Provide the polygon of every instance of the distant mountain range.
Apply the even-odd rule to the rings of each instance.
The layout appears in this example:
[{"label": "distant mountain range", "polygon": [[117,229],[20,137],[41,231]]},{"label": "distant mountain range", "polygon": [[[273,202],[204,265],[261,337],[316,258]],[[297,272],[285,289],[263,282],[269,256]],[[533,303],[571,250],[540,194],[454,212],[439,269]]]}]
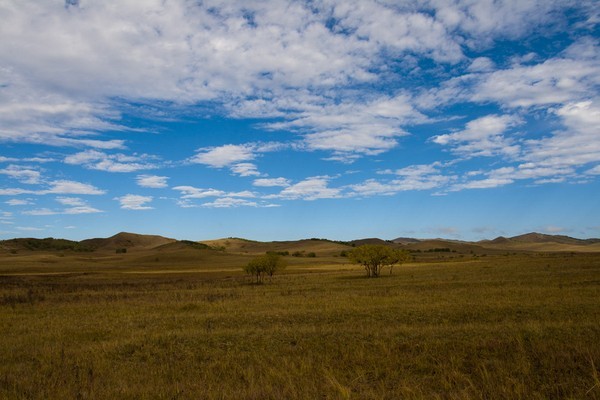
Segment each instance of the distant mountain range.
[{"label": "distant mountain range", "polygon": [[501,236],[491,240],[484,240],[473,242],[445,239],[420,239],[401,237],[391,240],[372,238],[360,239],[347,242],[333,241],[325,239],[309,239],[294,241],[261,242],[237,238],[220,239],[202,242],[181,241],[156,235],[145,235],[123,232],[107,238],[96,238],[79,241],[50,238],[41,239],[19,238],[0,241],[0,251],[15,252],[20,250],[33,251],[48,251],[113,252],[118,249],[137,252],[142,250],[161,249],[172,251],[191,248],[224,250],[229,252],[249,254],[270,251],[307,253],[312,252],[322,252],[328,254],[336,254],[345,249],[366,244],[382,244],[404,248],[415,251],[445,250],[462,253],[478,253],[487,252],[491,254],[508,251],[565,251],[600,252],[600,239],[579,239],[562,235],[550,235],[534,232],[507,238]]}]

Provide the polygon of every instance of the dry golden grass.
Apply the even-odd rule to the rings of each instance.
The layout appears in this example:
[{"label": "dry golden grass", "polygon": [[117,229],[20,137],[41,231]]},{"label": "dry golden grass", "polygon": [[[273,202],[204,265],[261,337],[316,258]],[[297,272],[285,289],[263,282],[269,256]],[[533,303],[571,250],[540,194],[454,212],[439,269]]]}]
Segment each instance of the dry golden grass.
[{"label": "dry golden grass", "polygon": [[[337,258],[304,260],[264,285],[252,285],[231,262],[243,263],[246,257],[210,254],[204,260],[214,262],[192,269],[189,259],[182,256],[183,267],[158,260],[159,269],[133,262],[88,264],[87,272],[76,265],[63,265],[62,275],[2,275],[0,283],[0,399],[106,399],[316,399],[570,399],[600,399],[599,371],[600,361],[600,256],[585,254],[521,255],[411,264],[395,268],[395,275],[366,280],[359,267],[350,267]],[[38,271],[22,263],[16,270]],[[59,273],[60,261],[51,268]]]}]

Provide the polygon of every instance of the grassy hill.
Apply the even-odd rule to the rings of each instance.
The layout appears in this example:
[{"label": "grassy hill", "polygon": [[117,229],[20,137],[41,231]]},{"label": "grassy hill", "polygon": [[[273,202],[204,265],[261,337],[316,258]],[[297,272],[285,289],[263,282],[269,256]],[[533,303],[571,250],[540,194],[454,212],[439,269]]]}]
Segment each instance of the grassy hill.
[{"label": "grassy hill", "polygon": [[343,251],[351,249],[350,245],[323,239],[307,239],[295,241],[285,241],[263,242],[254,241],[238,238],[228,238],[224,239],[212,240],[201,242],[214,248],[220,248],[227,252],[232,253],[255,255],[270,252],[289,253],[289,255],[296,253],[300,255],[305,255],[313,253],[317,256],[331,256],[338,255]]},{"label": "grassy hill", "polygon": [[16,238],[14,239],[0,241],[0,251],[15,254],[19,252],[58,252],[70,251],[81,252],[89,252],[94,250],[93,247],[81,242],[73,241],[64,239],[46,238],[42,239],[32,238]]},{"label": "grassy hill", "polygon": [[175,241],[177,240],[155,235],[145,235],[125,232],[121,232],[108,238],[97,238],[84,240],[79,243],[98,250],[115,250],[121,248],[125,248],[129,250],[141,250],[154,248],[169,243],[177,242]]},{"label": "grassy hill", "polygon": [[486,248],[515,251],[555,252],[600,252],[600,239],[580,239],[562,235],[550,235],[533,232],[526,234],[520,235],[508,238],[504,237],[499,237],[492,240],[486,240],[478,242],[477,244]]}]

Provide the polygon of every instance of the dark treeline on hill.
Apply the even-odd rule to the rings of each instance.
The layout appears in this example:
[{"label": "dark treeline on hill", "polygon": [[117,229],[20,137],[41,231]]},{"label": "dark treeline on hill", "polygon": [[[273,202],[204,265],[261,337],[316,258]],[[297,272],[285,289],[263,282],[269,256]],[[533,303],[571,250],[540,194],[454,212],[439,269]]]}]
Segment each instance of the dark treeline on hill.
[{"label": "dark treeline on hill", "polygon": [[69,250],[79,252],[91,252],[95,250],[95,248],[79,242],[64,239],[46,238],[42,239],[26,238],[16,238],[7,240],[1,242],[3,247],[13,250],[23,249],[33,251],[64,251]]}]

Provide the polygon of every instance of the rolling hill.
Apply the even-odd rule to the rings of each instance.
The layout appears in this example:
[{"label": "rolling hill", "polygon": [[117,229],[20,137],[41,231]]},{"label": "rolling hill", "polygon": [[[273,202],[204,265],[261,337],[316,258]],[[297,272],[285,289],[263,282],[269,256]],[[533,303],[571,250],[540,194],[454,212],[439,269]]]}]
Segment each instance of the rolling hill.
[{"label": "rolling hill", "polygon": [[302,256],[313,254],[320,257],[332,257],[357,246],[365,244],[379,244],[402,248],[416,252],[440,252],[444,251],[462,254],[474,253],[479,254],[485,253],[492,254],[509,251],[516,252],[600,252],[600,239],[579,239],[562,235],[549,235],[534,232],[507,238],[501,236],[494,239],[472,242],[444,239],[418,239],[402,237],[390,241],[376,238],[360,239],[348,242],[333,241],[325,239],[308,239],[292,241],[282,241],[262,242],[239,238],[226,238],[199,242],[174,239],[156,235],[146,235],[123,232],[107,238],[96,238],[79,241],[50,238],[39,239],[31,238],[18,238],[0,241],[0,253],[9,254],[61,253],[70,252],[75,254],[88,253],[103,255],[114,254],[117,249],[124,249],[128,252],[168,253],[173,254],[179,251],[188,253],[195,250],[210,250],[224,253],[251,256],[271,252]]},{"label": "rolling hill", "polygon": [[115,250],[121,248],[125,248],[129,250],[145,250],[155,248],[165,244],[177,242],[177,240],[155,235],[144,235],[125,232],[121,232],[108,238],[97,238],[84,240],[80,242],[81,244],[96,250]]},{"label": "rolling hill", "polygon": [[600,252],[600,239],[580,239],[562,235],[551,235],[534,232],[507,238],[501,236],[491,240],[486,240],[477,242],[478,245],[487,248],[517,251],[531,251],[554,252],[562,251],[567,252]]},{"label": "rolling hill", "polygon": [[306,239],[294,241],[283,241],[261,242],[238,238],[226,238],[214,240],[205,241],[201,242],[214,248],[218,248],[231,253],[255,255],[256,254],[262,254],[268,251],[293,254],[303,254],[314,253],[320,256],[328,256],[337,255],[342,251],[350,249],[350,245],[323,239]]}]

